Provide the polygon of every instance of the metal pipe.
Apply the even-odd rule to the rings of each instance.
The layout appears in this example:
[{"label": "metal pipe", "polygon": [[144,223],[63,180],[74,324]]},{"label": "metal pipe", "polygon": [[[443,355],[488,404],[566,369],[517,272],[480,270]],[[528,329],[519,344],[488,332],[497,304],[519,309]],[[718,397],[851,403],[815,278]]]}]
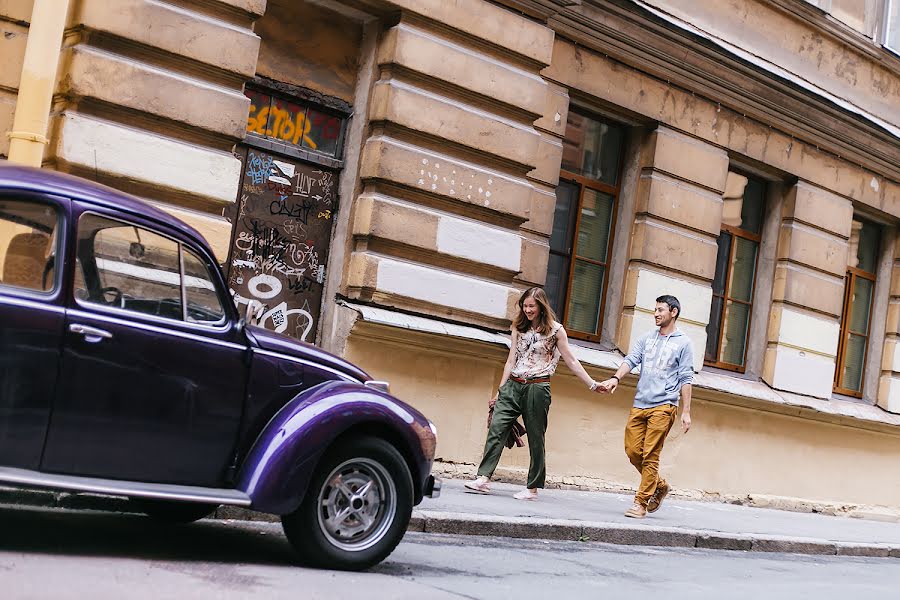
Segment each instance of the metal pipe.
[{"label": "metal pipe", "polygon": [[19,87],[12,131],[6,133],[10,140],[9,161],[37,167],[42,165],[44,149],[48,142],[46,135],[60,57],[61,48],[70,0],[34,0],[34,3]]}]

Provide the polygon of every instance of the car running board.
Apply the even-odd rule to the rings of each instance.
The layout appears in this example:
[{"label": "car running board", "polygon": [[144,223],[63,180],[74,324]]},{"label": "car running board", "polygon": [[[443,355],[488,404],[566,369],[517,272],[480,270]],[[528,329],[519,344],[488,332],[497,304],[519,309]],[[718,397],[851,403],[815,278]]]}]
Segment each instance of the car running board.
[{"label": "car running board", "polygon": [[232,489],[213,488],[95,478],[46,473],[30,470],[6,467],[0,467],[0,483],[29,488],[45,488],[76,492],[87,492],[95,494],[200,503],[219,504],[249,507],[253,501],[245,492]]}]

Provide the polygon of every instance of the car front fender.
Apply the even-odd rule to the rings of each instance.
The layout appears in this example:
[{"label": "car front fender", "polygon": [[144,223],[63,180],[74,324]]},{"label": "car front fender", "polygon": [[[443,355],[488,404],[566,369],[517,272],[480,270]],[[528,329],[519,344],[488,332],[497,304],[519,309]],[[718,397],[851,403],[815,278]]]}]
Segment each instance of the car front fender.
[{"label": "car front fender", "polygon": [[434,453],[435,438],[428,420],[415,410],[389,395],[360,384],[330,381],[306,390],[291,400],[272,418],[257,438],[240,470],[237,488],[247,493],[252,500],[251,509],[281,515],[291,513],[299,507],[317,465],[325,452],[339,436],[356,427],[374,428],[390,433],[390,437],[409,464],[418,501],[429,476]]}]

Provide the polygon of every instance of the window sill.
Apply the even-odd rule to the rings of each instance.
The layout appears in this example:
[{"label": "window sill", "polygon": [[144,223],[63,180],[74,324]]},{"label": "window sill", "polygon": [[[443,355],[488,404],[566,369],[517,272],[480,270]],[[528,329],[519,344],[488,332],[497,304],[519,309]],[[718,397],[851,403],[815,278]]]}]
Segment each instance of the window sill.
[{"label": "window sill", "polygon": [[747,381],[758,381],[758,376],[750,372],[731,371],[706,364],[704,364],[702,372],[708,374],[715,374]]},{"label": "window sill", "polygon": [[[702,400],[864,429],[900,434],[900,414],[890,413],[875,405],[835,398],[825,400],[788,392],[774,390],[764,382],[736,374],[713,370],[699,372],[694,375],[694,397]],[[427,317],[339,300],[338,305],[354,310],[363,321],[425,333],[449,336],[465,340],[509,347],[509,335],[490,332],[471,326],[447,322]],[[622,364],[624,357],[619,351],[608,351],[599,349],[590,344],[571,339],[570,345],[576,358],[588,368],[608,370],[613,373]],[[623,387],[634,389],[636,378],[626,377],[622,382]]]},{"label": "window sill", "polygon": [[875,405],[840,398],[822,399],[790,392],[775,390],[762,381],[749,380],[723,374],[702,372],[694,375],[694,387],[702,389],[701,398],[706,399],[706,393],[711,392],[712,399],[724,403],[837,424],[898,434],[900,430],[900,414],[892,414]]}]

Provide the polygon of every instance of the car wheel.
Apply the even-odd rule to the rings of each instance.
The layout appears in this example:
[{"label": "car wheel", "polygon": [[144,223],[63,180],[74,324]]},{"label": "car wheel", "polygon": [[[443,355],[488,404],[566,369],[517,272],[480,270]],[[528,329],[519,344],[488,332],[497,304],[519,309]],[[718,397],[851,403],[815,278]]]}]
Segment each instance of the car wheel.
[{"label": "car wheel", "polygon": [[411,516],[413,501],[412,478],[404,458],[392,445],[381,439],[366,437],[349,441],[327,453],[319,465],[301,506],[294,512],[281,517],[285,534],[304,562],[314,566],[348,570],[361,570],[377,564],[391,553],[403,537]]},{"label": "car wheel", "polygon": [[131,499],[137,511],[145,514],[155,520],[173,524],[187,524],[201,519],[209,515],[216,509],[217,505],[197,503],[141,499]]}]

